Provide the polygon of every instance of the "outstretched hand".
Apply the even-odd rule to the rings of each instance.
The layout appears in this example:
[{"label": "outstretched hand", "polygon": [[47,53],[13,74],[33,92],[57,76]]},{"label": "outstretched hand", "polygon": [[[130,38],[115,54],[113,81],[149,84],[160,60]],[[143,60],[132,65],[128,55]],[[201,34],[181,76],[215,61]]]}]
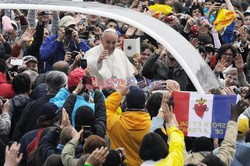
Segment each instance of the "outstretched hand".
[{"label": "outstretched hand", "polygon": [[21,146],[22,145],[15,142],[11,145],[10,149],[8,145],[6,148],[5,155],[5,161],[4,166],[18,166],[18,164],[19,164],[21,160],[23,155],[21,154],[23,153],[19,154],[19,150]]},{"label": "outstretched hand", "polygon": [[105,162],[106,158],[109,153],[109,152],[107,147],[103,148],[105,147],[101,147],[100,149],[98,148],[91,153],[91,154],[87,159],[86,163],[91,164],[93,166],[100,166]]},{"label": "outstretched hand", "polygon": [[164,119],[168,125],[168,127],[174,126],[178,126],[178,122],[177,121],[174,113],[173,112],[173,107],[166,103],[169,103],[169,101],[172,95],[170,91],[166,92],[163,96],[161,106],[161,107],[164,117]]},{"label": "outstretched hand", "polygon": [[240,115],[241,114],[242,114],[247,107],[243,101],[241,100],[239,100],[237,104],[234,106],[231,104],[231,120],[235,121],[236,123],[237,121],[237,120]]},{"label": "outstretched hand", "polygon": [[67,113],[65,108],[62,108],[62,120],[60,128],[62,129],[67,126],[71,125],[69,118],[69,115]]}]

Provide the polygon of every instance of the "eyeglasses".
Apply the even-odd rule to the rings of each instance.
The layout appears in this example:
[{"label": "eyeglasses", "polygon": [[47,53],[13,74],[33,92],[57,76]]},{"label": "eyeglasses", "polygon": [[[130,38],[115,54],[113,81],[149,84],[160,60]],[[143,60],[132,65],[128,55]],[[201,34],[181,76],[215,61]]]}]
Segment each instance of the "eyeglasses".
[{"label": "eyeglasses", "polygon": [[231,53],[224,53],[221,55],[226,56],[231,56],[232,58],[233,54]]},{"label": "eyeglasses", "polygon": [[236,20],[242,21],[243,20],[239,17],[236,17]]}]

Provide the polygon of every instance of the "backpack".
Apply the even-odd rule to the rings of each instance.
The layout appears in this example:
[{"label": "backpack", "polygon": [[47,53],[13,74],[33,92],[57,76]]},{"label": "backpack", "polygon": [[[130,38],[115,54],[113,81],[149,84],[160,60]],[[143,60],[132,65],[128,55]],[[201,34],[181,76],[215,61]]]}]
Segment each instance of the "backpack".
[{"label": "backpack", "polygon": [[44,129],[45,128],[40,128],[38,131],[37,135],[36,136],[32,142],[28,145],[27,150],[27,158],[31,153],[31,152],[37,149],[38,147],[40,138],[42,133]]}]

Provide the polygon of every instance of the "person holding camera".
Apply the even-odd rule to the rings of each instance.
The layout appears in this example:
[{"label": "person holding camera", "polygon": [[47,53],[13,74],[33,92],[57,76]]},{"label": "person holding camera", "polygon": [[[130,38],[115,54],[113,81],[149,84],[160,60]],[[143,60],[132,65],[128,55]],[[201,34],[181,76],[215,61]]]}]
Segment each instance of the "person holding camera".
[{"label": "person holding camera", "polygon": [[52,65],[56,62],[62,60],[64,60],[65,55],[67,52],[71,52],[71,57],[73,51],[82,51],[86,52],[91,48],[81,39],[80,39],[79,35],[76,29],[76,24],[75,19],[71,16],[64,16],[61,20],[59,26],[60,27],[56,35],[52,35],[46,38],[43,43],[40,49],[40,58],[46,62],[45,72],[49,71],[52,69]]}]

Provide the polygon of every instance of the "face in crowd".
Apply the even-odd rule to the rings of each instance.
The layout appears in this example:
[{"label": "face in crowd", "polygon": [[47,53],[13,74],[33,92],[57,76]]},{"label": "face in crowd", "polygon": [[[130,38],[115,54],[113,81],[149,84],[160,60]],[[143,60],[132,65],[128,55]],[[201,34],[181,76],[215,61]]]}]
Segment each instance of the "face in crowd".
[{"label": "face in crowd", "polygon": [[235,13],[236,25],[236,27],[241,27],[243,25],[243,21],[241,17],[238,13]]},{"label": "face in crowd", "polygon": [[147,48],[141,53],[141,57],[140,61],[143,65],[152,53],[154,53],[149,49]]},{"label": "face in crowd", "polygon": [[202,17],[202,15],[199,9],[194,9],[192,12],[192,17],[194,17],[198,18]]},{"label": "face in crowd", "polygon": [[222,54],[221,59],[225,59],[226,61],[226,66],[224,67],[227,67],[231,65],[233,63],[234,55],[231,49],[228,49]]},{"label": "face in crowd", "polygon": [[244,25],[245,25],[250,28],[250,15],[246,16],[244,18]]},{"label": "face in crowd", "polygon": [[47,38],[50,34],[47,28],[44,28],[44,32],[43,39]]},{"label": "face in crowd", "polygon": [[113,53],[116,47],[118,38],[117,34],[113,32],[107,32],[102,36],[101,40],[101,44],[103,45],[104,50],[107,50],[109,54],[109,55]]},{"label": "face in crowd", "polygon": [[231,74],[228,74],[225,78],[225,87],[236,86],[238,85],[238,78],[236,73],[234,74],[235,73]]},{"label": "face in crowd", "polygon": [[212,2],[208,1],[204,3],[204,7],[209,10],[213,4]]},{"label": "face in crowd", "polygon": [[37,62],[35,61],[30,61],[26,63],[26,66],[28,69],[38,71],[38,69]]},{"label": "face in crowd", "polygon": [[116,23],[111,21],[111,22],[108,23],[107,26],[109,29],[114,29],[114,31],[117,27],[117,24]]}]

